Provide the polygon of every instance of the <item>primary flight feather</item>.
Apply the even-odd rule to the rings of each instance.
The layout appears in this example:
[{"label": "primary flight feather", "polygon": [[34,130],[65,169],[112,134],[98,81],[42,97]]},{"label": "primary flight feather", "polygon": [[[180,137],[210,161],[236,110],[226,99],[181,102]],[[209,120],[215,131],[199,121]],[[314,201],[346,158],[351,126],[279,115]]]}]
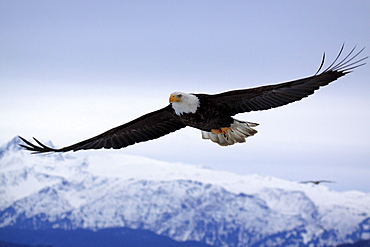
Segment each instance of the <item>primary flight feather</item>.
[{"label": "primary flight feather", "polygon": [[313,76],[283,83],[258,87],[254,88],[230,91],[212,95],[206,94],[192,94],[177,92],[171,94],[169,100],[170,104],[163,108],[140,117],[132,121],[107,131],[99,135],[72,145],[57,149],[49,147],[34,138],[37,144],[32,143],[21,137],[20,138],[25,144],[20,145],[26,149],[35,153],[76,151],[90,149],[112,148],[117,149],[126,147],[133,144],[158,138],[187,126],[193,127],[201,130],[202,138],[211,140],[222,146],[226,146],[244,142],[246,138],[258,132],[252,128],[259,124],[234,119],[233,116],[239,113],[271,109],[297,101],[314,93],[314,91],[345,75],[355,68],[364,65],[363,61],[369,57],[358,59],[359,54],[365,49],[355,52],[355,47],[342,59],[343,46],[332,64],[322,71],[325,58],[324,54],[320,67]]}]

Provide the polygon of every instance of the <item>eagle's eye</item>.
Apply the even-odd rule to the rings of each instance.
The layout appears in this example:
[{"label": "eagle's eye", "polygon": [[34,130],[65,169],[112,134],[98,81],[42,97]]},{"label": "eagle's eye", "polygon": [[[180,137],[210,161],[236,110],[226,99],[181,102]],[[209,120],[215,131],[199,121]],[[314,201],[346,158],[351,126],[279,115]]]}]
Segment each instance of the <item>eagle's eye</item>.
[{"label": "eagle's eye", "polygon": [[178,98],[182,98],[183,95],[182,94],[178,94],[177,98],[178,96]]}]

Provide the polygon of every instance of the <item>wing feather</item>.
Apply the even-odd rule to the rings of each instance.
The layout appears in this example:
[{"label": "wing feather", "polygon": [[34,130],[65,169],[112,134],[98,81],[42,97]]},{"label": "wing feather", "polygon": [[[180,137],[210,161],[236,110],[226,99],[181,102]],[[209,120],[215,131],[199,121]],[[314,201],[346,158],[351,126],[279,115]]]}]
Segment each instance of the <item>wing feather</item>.
[{"label": "wing feather", "polygon": [[126,147],[133,144],[158,138],[165,135],[182,128],[186,126],[179,119],[173,112],[170,106],[165,107],[154,112],[149,113],[123,125],[114,128],[94,137],[72,145],[58,149],[52,148],[45,145],[36,139],[34,139],[38,145],[36,145],[28,141],[21,137],[19,138],[26,144],[21,144],[21,146],[35,153],[54,152],[62,152],[92,149],[99,149],[103,148],[110,149],[110,148],[117,149]]},{"label": "wing feather", "polygon": [[314,93],[318,89],[323,86],[325,86],[350,72],[355,68],[364,65],[363,61],[369,57],[358,59],[358,57],[364,49],[356,52],[354,47],[343,59],[339,58],[342,56],[344,45],[343,45],[338,55],[332,63],[325,69],[321,72],[325,59],[325,53],[324,55],[319,69],[314,76],[278,84],[259,87],[249,89],[235,90],[209,96],[209,100],[220,107],[227,108],[228,112],[232,115],[239,113],[254,111],[265,110],[285,105],[302,99]]}]

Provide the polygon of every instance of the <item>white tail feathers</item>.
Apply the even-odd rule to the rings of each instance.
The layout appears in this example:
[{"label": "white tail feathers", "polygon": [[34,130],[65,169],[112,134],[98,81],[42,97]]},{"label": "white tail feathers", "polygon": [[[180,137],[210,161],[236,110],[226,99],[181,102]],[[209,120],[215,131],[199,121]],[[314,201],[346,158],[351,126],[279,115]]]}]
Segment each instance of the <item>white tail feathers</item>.
[{"label": "white tail feathers", "polygon": [[214,142],[218,143],[219,145],[224,146],[232,145],[236,143],[242,143],[246,141],[245,138],[252,136],[257,133],[257,130],[256,130],[250,127],[255,127],[259,125],[260,124],[255,123],[247,122],[236,120],[234,118],[234,122],[226,131],[226,133],[217,134],[212,132],[202,131],[201,131],[203,140],[204,139],[209,139]]}]

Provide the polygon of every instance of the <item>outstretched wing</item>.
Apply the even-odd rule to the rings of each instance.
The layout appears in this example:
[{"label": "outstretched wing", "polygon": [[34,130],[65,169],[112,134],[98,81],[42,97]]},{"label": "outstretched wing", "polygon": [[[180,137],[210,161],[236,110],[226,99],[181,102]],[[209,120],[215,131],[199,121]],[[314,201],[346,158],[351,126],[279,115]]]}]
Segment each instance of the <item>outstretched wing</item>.
[{"label": "outstretched wing", "polygon": [[214,95],[210,95],[208,99],[219,106],[227,108],[228,112],[232,115],[239,113],[262,110],[266,110],[288,104],[297,101],[314,93],[314,91],[323,86],[327,85],[331,82],[350,72],[354,69],[365,64],[366,63],[360,63],[369,57],[355,60],[364,49],[364,48],[356,53],[354,48],[342,59],[342,55],[344,46],[343,45],[338,55],[332,64],[326,69],[322,71],[321,70],[325,60],[325,55],[324,53],[320,67],[314,76],[288,82],[273,85],[269,85],[255,88],[230,91]]},{"label": "outstretched wing", "polygon": [[20,138],[26,145],[21,144],[21,146],[34,153],[55,152],[62,152],[83,150],[90,149],[112,148],[117,149],[125,147],[137,143],[155,139],[180,129],[186,126],[174,115],[170,106],[169,106],[142,116],[130,122],[107,131],[99,135],[81,142],[65,147],[58,149],[51,148],[41,143],[41,142],[34,138],[38,145],[33,144],[21,137]]}]

